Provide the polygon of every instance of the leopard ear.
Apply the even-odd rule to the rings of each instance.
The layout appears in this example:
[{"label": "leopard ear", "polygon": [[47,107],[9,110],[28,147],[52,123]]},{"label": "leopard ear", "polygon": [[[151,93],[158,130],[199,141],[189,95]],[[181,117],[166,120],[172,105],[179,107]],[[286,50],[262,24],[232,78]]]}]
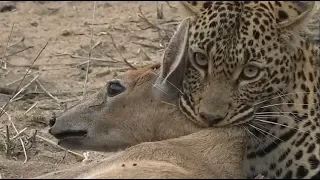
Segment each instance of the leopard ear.
[{"label": "leopard ear", "polygon": [[270,1],[273,5],[274,12],[273,15],[275,16],[278,26],[281,31],[280,40],[285,43],[290,50],[290,52],[295,52],[300,45],[301,40],[304,40],[304,37],[310,36],[311,34],[308,28],[309,19],[311,18],[314,13],[316,9],[316,5],[314,1],[313,2],[291,1]]},{"label": "leopard ear", "polygon": [[165,50],[163,55],[160,73],[153,87],[152,91],[153,95],[156,100],[165,101],[169,101],[178,98],[181,90],[183,77],[186,67],[187,62],[188,46],[188,39],[190,19],[187,18],[182,21],[177,30],[171,39],[168,46]]},{"label": "leopard ear", "polygon": [[297,27],[301,27],[305,25],[308,21],[315,11],[314,10],[316,9],[316,5],[315,1],[308,2],[294,1],[281,1],[283,2],[275,3],[276,8],[276,12],[275,12],[278,23],[281,28],[292,29],[296,28]]}]

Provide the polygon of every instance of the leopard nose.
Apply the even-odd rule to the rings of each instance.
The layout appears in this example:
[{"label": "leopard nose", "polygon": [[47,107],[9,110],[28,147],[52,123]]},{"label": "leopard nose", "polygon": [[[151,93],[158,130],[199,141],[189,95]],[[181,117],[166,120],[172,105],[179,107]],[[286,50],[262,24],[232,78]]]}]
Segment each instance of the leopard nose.
[{"label": "leopard nose", "polygon": [[212,114],[204,113],[200,113],[201,116],[205,119],[206,119],[210,126],[217,124],[223,120],[226,116],[227,115],[217,114]]}]

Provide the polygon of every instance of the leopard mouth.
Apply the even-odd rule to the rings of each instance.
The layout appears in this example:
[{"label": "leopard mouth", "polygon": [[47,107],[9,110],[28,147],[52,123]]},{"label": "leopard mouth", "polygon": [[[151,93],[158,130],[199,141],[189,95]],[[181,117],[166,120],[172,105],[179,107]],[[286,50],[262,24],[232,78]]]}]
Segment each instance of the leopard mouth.
[{"label": "leopard mouth", "polygon": [[87,136],[87,131],[83,130],[77,130],[75,131],[67,131],[56,134],[54,136],[61,141],[67,139],[79,138],[83,138]]}]

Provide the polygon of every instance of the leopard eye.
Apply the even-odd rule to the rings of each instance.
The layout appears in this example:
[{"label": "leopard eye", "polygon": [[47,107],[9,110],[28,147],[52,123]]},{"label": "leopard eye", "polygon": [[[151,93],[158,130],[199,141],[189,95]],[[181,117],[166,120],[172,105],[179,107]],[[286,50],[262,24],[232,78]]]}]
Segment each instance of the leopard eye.
[{"label": "leopard eye", "polygon": [[243,68],[240,78],[241,76],[241,79],[246,80],[251,80],[255,78],[259,75],[261,71],[259,67],[253,65],[249,65]]},{"label": "leopard eye", "polygon": [[195,59],[196,63],[200,66],[207,66],[208,62],[207,56],[205,54],[201,53],[196,53],[195,55]]}]

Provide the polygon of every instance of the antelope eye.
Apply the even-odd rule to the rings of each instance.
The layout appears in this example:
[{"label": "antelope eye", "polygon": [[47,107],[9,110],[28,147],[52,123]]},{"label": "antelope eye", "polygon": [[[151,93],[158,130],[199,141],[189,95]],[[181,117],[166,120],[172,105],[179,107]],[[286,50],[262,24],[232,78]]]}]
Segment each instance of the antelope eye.
[{"label": "antelope eye", "polygon": [[245,67],[244,67],[241,74],[241,78],[244,80],[251,80],[255,78],[259,75],[261,71],[259,67],[253,65],[249,65]]},{"label": "antelope eye", "polygon": [[195,59],[196,63],[200,66],[207,66],[208,62],[207,56],[205,54],[201,53],[196,53],[195,55]]},{"label": "antelope eye", "polygon": [[119,80],[112,80],[108,82],[107,93],[109,97],[113,97],[119,94],[120,94],[126,90],[126,89],[121,83]]}]

